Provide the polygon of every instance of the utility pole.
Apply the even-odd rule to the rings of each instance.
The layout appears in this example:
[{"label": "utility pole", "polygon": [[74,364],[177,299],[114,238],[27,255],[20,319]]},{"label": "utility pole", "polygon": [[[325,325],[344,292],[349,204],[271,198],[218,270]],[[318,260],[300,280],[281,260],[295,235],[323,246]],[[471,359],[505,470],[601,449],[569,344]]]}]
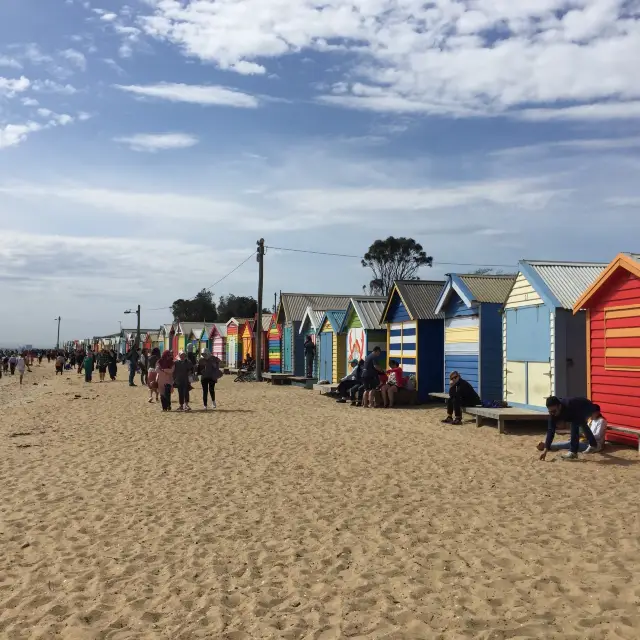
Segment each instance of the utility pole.
[{"label": "utility pole", "polygon": [[274,292],[274,299],[273,312],[274,314],[277,313],[277,294],[278,293]]},{"label": "utility pole", "polygon": [[262,381],[262,342],[263,338],[262,323],[263,290],[264,268],[264,240],[262,237],[257,243],[258,246],[256,258],[259,266],[258,283],[257,310],[257,325],[256,332],[257,336],[256,343],[256,377],[257,381]]},{"label": "utility pole", "polygon": [[62,317],[58,316],[59,317],[53,320],[57,320],[58,324],[57,335],[56,349],[59,349],[60,343],[60,328],[61,318]]},{"label": "utility pole", "polygon": [[141,306],[139,305],[138,304],[136,313],[137,315],[137,326],[136,341],[136,345],[139,350],[140,348],[140,324]]}]

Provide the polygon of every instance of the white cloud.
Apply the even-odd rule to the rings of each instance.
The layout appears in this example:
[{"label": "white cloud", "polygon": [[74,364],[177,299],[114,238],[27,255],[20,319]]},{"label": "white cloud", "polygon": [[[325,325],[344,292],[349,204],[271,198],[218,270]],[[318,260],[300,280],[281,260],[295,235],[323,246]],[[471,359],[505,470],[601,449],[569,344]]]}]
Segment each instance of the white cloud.
[{"label": "white cloud", "polygon": [[22,69],[23,65],[15,58],[11,58],[6,56],[0,55],[0,67],[7,67],[17,69]]},{"label": "white cloud", "polygon": [[160,83],[153,85],[114,85],[120,90],[142,96],[167,100],[174,102],[183,102],[211,106],[209,105],[227,106],[243,108],[254,108],[259,106],[259,100],[254,96],[221,86],[215,85],[192,85],[172,83]]},{"label": "white cloud", "polygon": [[215,0],[152,0],[152,10],[139,19],[147,35],[175,44],[186,54],[244,74],[258,62],[309,49],[343,56],[351,82],[338,84],[324,99],[345,107],[383,111],[465,115],[502,113],[536,104],[546,107],[561,101],[585,104],[606,100],[628,101],[640,98],[640,75],[636,69],[640,53],[640,18],[626,0],[467,0],[463,2],[410,0],[334,0],[286,3],[281,0],[246,0],[240,4]]},{"label": "white cloud", "polygon": [[640,196],[619,196],[617,197],[613,197],[606,199],[606,203],[618,207],[640,207]]},{"label": "white cloud", "polygon": [[18,145],[26,140],[29,134],[39,131],[44,127],[40,124],[35,122],[29,122],[25,124],[9,124],[2,127],[0,125],[0,150],[10,147]]},{"label": "white cloud", "polygon": [[198,143],[198,138],[190,134],[178,133],[165,133],[161,134],[137,134],[132,136],[115,138],[114,141],[128,145],[133,151],[154,152],[161,150],[182,149],[192,147]]},{"label": "white cloud", "polygon": [[76,67],[81,70],[86,70],[87,64],[86,58],[84,54],[76,50],[72,49],[68,49],[61,52],[60,55],[67,60]]},{"label": "white cloud", "polygon": [[549,108],[523,110],[517,114],[518,118],[530,121],[569,120],[595,121],[617,119],[635,119],[640,117],[640,101],[629,101],[627,102],[613,102],[584,105],[553,109]]},{"label": "white cloud", "polygon": [[36,100],[32,98],[23,98],[22,100],[22,104],[27,107],[35,107],[39,106],[39,102]]},{"label": "white cloud", "polygon": [[100,19],[105,22],[112,22],[116,20],[118,16],[114,13],[103,13],[105,14],[101,15]]},{"label": "white cloud", "polygon": [[77,93],[77,89],[69,84],[61,84],[46,78],[45,80],[36,80],[33,84],[33,90],[38,92],[49,93],[57,93],[65,95],[72,95]]},{"label": "white cloud", "polygon": [[31,82],[26,77],[22,76],[18,79],[6,78],[0,76],[0,95],[4,95],[10,97],[14,97],[17,93],[21,93],[30,88]]},{"label": "white cloud", "polygon": [[515,147],[510,147],[491,152],[489,155],[499,157],[511,157],[541,153],[562,149],[573,150],[581,152],[590,151],[603,151],[620,150],[640,148],[640,137],[635,136],[633,137],[607,138],[582,139],[554,141]]}]

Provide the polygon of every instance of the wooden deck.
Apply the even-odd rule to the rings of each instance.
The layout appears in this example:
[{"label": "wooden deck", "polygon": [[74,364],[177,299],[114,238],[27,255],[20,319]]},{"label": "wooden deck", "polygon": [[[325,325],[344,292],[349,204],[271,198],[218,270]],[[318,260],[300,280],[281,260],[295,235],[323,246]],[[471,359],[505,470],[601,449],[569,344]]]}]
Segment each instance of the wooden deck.
[{"label": "wooden deck", "polygon": [[289,379],[290,384],[294,386],[302,387],[306,389],[313,389],[315,385],[316,379],[304,377],[305,376],[290,376]]},{"label": "wooden deck", "polygon": [[[484,419],[495,420],[498,424],[499,433],[504,434],[506,422],[541,421],[547,422],[548,416],[546,412],[513,407],[497,408],[475,407],[463,407],[463,413],[475,416],[476,420],[476,426],[481,427]],[[449,397],[449,393],[430,393],[431,398],[447,400]]]},{"label": "wooden deck", "polygon": [[286,385],[291,384],[291,374],[275,373],[266,372],[261,375],[263,379],[270,382],[274,385]]},{"label": "wooden deck", "polygon": [[313,391],[318,391],[322,395],[326,395],[337,392],[338,384],[313,384]]}]

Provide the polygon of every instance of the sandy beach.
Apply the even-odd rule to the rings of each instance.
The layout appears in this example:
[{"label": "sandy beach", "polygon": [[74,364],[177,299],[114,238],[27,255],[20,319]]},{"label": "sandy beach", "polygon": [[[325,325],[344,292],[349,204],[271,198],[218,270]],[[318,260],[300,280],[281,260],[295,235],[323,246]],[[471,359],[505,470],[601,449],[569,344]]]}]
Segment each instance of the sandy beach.
[{"label": "sandy beach", "polygon": [[441,408],[386,412],[349,408],[305,390],[254,384],[235,384],[226,376],[218,387],[218,411],[162,414],[158,405],[148,405],[144,388],[131,389],[123,382],[85,385],[75,373],[56,378],[47,362],[27,375],[22,390],[11,376],[0,381],[0,544],[0,637],[4,639],[247,639],[274,638],[328,640],[336,638],[424,639],[505,638],[630,639],[640,638],[640,531],[638,501],[640,458],[635,450],[622,448],[575,463],[538,462],[534,446],[541,437],[529,428],[502,437],[491,427],[440,425]]}]

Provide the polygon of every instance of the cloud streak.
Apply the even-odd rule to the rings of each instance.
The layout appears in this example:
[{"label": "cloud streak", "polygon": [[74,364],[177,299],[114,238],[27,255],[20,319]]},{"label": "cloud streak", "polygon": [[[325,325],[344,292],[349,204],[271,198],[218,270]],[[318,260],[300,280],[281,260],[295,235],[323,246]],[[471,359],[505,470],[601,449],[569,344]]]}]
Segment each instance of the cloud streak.
[{"label": "cloud streak", "polygon": [[165,133],[161,134],[137,134],[129,136],[113,138],[115,142],[128,145],[131,150],[139,152],[155,152],[165,150],[185,149],[195,146],[199,141],[197,137],[189,134],[181,133]]},{"label": "cloud streak", "polygon": [[260,105],[257,97],[229,88],[216,85],[192,85],[177,83],[161,83],[152,85],[113,85],[119,90],[142,97],[178,102],[197,104],[205,106],[218,106],[244,108],[256,108]]}]

